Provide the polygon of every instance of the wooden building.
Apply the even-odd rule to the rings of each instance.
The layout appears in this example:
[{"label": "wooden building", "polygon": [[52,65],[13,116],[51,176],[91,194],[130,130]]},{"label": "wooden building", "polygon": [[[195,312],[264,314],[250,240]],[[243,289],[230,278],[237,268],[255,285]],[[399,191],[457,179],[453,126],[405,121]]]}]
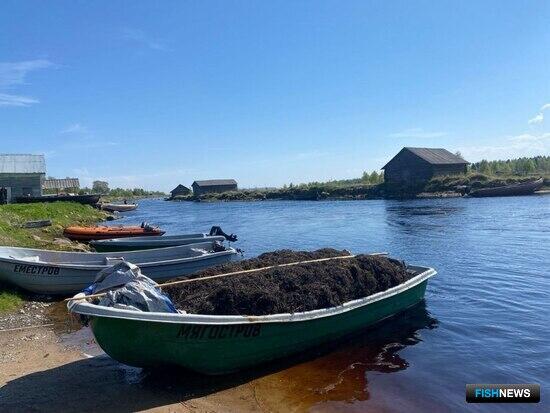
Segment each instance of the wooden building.
[{"label": "wooden building", "polygon": [[188,195],[191,191],[190,189],[185,186],[181,184],[180,184],[170,192],[171,194],[171,198],[174,198],[175,196],[184,195]]},{"label": "wooden building", "polygon": [[208,180],[194,181],[192,185],[194,195],[200,195],[206,193],[210,193],[215,192],[217,193],[237,190],[237,182],[233,179],[218,179],[216,180]]},{"label": "wooden building", "polygon": [[44,155],[14,154],[0,154],[0,190],[6,197],[7,202],[10,202],[17,197],[22,196],[41,196],[43,183],[45,179],[46,168]]},{"label": "wooden building", "polygon": [[441,148],[419,148],[405,147],[384,166],[384,181],[391,184],[412,185],[425,182],[435,176],[462,174],[466,173],[468,162],[459,156]]},{"label": "wooden building", "polygon": [[43,183],[43,188],[44,192],[49,193],[78,193],[80,187],[79,178],[73,178],[57,179],[51,178],[49,179],[45,179]]}]

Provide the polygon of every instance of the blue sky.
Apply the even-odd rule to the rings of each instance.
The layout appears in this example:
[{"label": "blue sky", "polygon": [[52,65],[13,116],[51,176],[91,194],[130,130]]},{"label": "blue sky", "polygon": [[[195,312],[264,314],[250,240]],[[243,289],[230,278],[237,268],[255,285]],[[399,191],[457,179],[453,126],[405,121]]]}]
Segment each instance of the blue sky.
[{"label": "blue sky", "polygon": [[403,146],[443,147],[461,152],[468,161],[550,153],[550,2],[544,1],[184,1],[19,1],[3,1],[0,7],[0,153],[46,153],[49,176],[78,176],[84,185],[95,179],[105,179],[115,186],[169,190],[179,183],[189,185],[194,179],[236,178],[242,187],[275,186],[290,183],[357,177],[365,170],[379,169]]}]

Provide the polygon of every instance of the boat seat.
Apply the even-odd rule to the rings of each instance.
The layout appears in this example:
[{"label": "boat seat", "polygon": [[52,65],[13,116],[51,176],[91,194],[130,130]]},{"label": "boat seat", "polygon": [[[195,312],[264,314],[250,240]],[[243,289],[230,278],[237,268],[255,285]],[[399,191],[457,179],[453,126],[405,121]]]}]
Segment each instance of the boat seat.
[{"label": "boat seat", "polygon": [[27,256],[23,257],[19,257],[18,259],[25,261],[32,262],[40,262],[40,257],[38,256]]},{"label": "boat seat", "polygon": [[108,265],[114,265],[121,262],[123,262],[126,260],[122,257],[105,257],[105,264]]}]

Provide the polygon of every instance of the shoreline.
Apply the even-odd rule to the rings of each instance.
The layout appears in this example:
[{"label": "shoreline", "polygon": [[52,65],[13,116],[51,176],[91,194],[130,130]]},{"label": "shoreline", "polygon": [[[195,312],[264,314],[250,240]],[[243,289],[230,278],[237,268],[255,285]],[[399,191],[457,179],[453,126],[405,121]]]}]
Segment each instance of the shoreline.
[{"label": "shoreline", "polygon": [[[425,183],[408,186],[384,183],[372,184],[356,182],[344,183],[340,181],[321,183],[300,184],[300,185],[269,189],[245,189],[223,192],[211,192],[196,196],[192,194],[166,198],[167,201],[207,202],[229,202],[238,201],[251,202],[271,200],[321,201],[364,200],[372,200],[389,199],[402,200],[457,197],[467,196],[470,191],[488,188],[493,188],[530,181],[534,178],[530,176],[516,176],[500,177],[477,174],[470,174],[466,175],[460,175],[438,176]],[[542,191],[550,189],[550,179],[545,176]]]}]

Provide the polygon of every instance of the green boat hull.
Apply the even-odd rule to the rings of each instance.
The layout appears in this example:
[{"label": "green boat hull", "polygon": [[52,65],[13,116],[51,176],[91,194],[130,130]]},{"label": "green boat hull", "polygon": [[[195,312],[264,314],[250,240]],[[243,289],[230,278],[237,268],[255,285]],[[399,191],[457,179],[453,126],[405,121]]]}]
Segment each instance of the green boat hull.
[{"label": "green boat hull", "polygon": [[333,341],[377,323],[402,311],[420,302],[424,296],[427,280],[424,281],[402,292],[348,311],[329,316],[294,322],[253,322],[225,325],[201,323],[200,324],[155,322],[106,317],[91,317],[91,326],[97,341],[104,351],[113,358],[125,364],[140,367],[150,367],[166,365],[178,365],[188,369],[207,374],[224,374],[295,354],[316,346]]}]

